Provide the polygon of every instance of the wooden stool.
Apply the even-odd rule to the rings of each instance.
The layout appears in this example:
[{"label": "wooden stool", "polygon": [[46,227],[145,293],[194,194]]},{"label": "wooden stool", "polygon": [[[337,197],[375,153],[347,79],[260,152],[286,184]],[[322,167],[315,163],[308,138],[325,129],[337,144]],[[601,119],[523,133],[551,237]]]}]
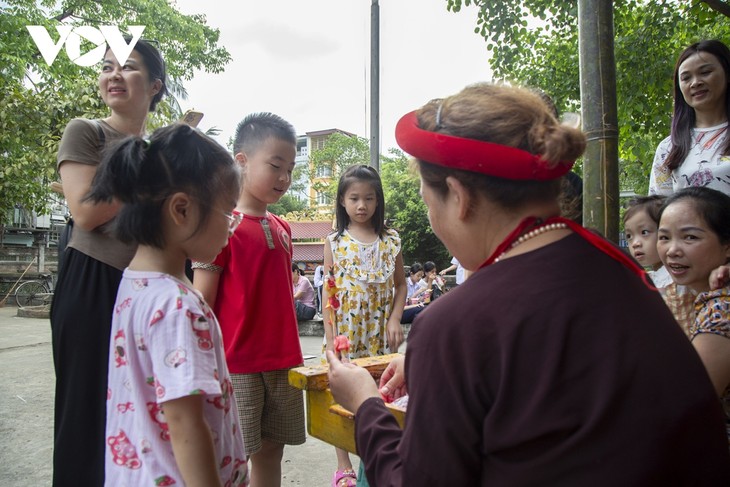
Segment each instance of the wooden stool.
[{"label": "wooden stool", "polygon": [[[289,372],[289,382],[292,386],[305,391],[306,400],[307,430],[310,435],[332,445],[357,455],[354,435],[355,431],[354,414],[335,403],[329,388],[327,373],[329,365],[318,365],[314,366],[293,368]],[[377,383],[386,367],[399,353],[352,360],[352,363],[367,369]],[[402,428],[405,420],[405,409],[399,407],[392,404],[385,404]]]}]

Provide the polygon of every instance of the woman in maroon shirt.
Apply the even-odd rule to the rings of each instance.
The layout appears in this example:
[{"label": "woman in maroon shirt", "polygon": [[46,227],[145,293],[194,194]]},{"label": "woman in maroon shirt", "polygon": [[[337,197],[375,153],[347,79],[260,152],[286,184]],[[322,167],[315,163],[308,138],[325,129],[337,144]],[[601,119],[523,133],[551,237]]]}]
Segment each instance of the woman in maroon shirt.
[{"label": "woman in maroon shirt", "polygon": [[[355,413],[356,443],[371,485],[496,485],[523,486],[730,485],[730,463],[721,408],[703,365],[641,268],[614,245],[559,215],[559,183],[585,149],[585,137],[579,130],[559,123],[538,96],[520,88],[480,83],[444,100],[435,100],[402,118],[395,131],[400,148],[415,157],[421,178],[421,190],[433,229],[449,250],[473,275],[463,284],[429,306],[411,330],[405,359],[395,360],[385,372],[380,391],[366,370],[342,363],[330,354],[330,385],[336,401]],[[379,393],[393,398],[407,389],[410,398],[403,431],[385,407]]]}]

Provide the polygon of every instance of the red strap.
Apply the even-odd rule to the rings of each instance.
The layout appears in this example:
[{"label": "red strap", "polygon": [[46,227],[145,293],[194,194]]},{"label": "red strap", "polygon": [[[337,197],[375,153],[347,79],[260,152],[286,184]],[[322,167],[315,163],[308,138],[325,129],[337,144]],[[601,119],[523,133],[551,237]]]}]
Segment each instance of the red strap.
[{"label": "red strap", "polygon": [[[574,232],[583,238],[589,243],[605,254],[622,264],[639,277],[649,289],[656,290],[648,275],[644,269],[638,265],[635,261],[613,244],[596,233],[589,230],[571,220],[561,217],[552,217],[540,223],[540,226],[548,225],[554,223],[564,223]],[[535,224],[539,219],[535,217],[526,217],[520,223],[497,248],[493,253],[479,268],[485,267],[492,264],[497,257],[510,247],[510,245],[522,235],[527,228]]]}]

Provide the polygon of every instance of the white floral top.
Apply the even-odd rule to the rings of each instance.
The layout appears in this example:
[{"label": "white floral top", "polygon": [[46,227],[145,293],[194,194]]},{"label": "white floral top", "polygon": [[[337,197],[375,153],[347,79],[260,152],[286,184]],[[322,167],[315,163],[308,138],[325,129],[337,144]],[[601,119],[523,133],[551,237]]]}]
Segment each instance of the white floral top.
[{"label": "white floral top", "polygon": [[658,146],[653,163],[650,178],[649,194],[670,195],[679,190],[688,187],[704,186],[721,191],[726,194],[730,194],[730,155],[722,155],[721,151],[727,136],[728,122],[716,126],[707,128],[694,128],[691,135],[693,143],[687,156],[678,168],[670,172],[664,167],[665,160],[672,147],[671,137],[667,137]]},{"label": "white floral top", "polygon": [[355,358],[386,354],[386,340],[385,327],[393,307],[394,295],[394,275],[396,258],[401,248],[401,240],[396,230],[388,229],[383,237],[371,243],[362,243],[355,239],[346,230],[337,240],[334,233],[328,237],[333,253],[333,265],[340,307],[335,314],[336,333],[348,336],[351,345],[349,357]]}]

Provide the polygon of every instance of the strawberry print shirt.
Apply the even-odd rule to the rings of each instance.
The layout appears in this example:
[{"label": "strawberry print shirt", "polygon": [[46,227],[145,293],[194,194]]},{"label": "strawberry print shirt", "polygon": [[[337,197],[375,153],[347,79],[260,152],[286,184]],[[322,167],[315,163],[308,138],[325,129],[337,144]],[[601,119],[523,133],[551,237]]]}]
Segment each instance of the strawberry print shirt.
[{"label": "strawberry print shirt", "polygon": [[226,365],[218,322],[211,310],[195,290],[169,275],[155,272],[133,271],[126,269],[120,284],[112,321],[107,399],[105,485],[119,487],[185,485],[173,453],[168,426],[162,411],[162,403],[191,395],[205,395],[204,416],[211,430],[221,480],[226,487],[247,485],[246,457],[231,383]]}]

